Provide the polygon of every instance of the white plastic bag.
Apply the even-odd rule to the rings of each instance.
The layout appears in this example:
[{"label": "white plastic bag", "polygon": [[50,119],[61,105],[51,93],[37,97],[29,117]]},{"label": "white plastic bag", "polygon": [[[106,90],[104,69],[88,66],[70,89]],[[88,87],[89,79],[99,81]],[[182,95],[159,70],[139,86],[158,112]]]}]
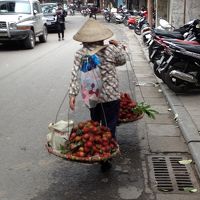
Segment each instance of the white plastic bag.
[{"label": "white plastic bag", "polygon": [[72,129],[74,126],[74,122],[71,120],[66,121],[62,120],[55,123],[50,123],[48,127],[51,133],[47,134],[47,141],[50,146],[54,149],[56,150],[60,150],[62,145],[63,147],[64,145],[69,139],[70,134]]}]

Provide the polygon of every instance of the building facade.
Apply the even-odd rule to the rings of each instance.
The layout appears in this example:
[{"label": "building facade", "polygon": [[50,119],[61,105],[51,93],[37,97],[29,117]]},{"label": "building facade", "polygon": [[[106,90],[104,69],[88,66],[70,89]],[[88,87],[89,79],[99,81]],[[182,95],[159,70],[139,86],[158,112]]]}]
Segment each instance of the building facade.
[{"label": "building facade", "polygon": [[156,0],[155,7],[156,5],[156,10],[157,26],[158,24],[158,19],[161,18],[165,19],[170,22],[173,26],[177,28],[190,21],[194,19],[200,19],[200,1],[198,0]]}]

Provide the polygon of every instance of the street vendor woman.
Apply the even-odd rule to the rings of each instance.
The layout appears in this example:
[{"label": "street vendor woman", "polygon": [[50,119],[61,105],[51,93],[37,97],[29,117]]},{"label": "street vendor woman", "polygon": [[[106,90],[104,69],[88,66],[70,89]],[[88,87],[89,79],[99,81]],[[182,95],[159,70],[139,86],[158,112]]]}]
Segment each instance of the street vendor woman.
[{"label": "street vendor woman", "polygon": [[[95,108],[91,108],[90,111],[91,119],[102,123],[102,125],[107,125],[110,129],[114,138],[115,138],[116,125],[118,120],[119,106],[120,105],[119,98],[120,100],[119,82],[116,71],[116,66],[119,66],[125,64],[126,60],[125,58],[124,47],[118,42],[114,40],[110,40],[110,44],[103,49],[96,53],[100,58],[101,62],[100,69],[102,80],[102,88],[100,97],[100,101]],[[74,65],[73,66],[69,91],[70,100],[69,101],[70,107],[73,111],[75,108],[75,99],[79,92],[79,88],[80,86],[78,77],[81,65],[81,59],[87,50],[92,50],[101,45],[102,47],[104,44],[104,40],[110,38],[113,34],[111,30],[110,30],[102,24],[95,20],[89,19],[82,27],[74,36],[73,39],[77,41],[82,42],[83,47],[75,53]]]},{"label": "street vendor woman", "polygon": [[120,101],[119,81],[117,75],[116,67],[119,66],[124,65],[126,62],[125,54],[124,50],[124,46],[119,42],[115,40],[109,40],[109,44],[105,45],[103,41],[113,36],[113,32],[104,25],[96,20],[90,18],[80,29],[73,37],[73,39],[82,43],[82,48],[78,50],[75,54],[74,63],[72,70],[71,79],[69,89],[69,103],[71,110],[75,109],[76,96],[78,95],[80,86],[79,77],[80,70],[82,65],[82,59],[86,52],[94,50],[102,46],[99,51],[96,51],[96,55],[100,58],[101,63],[99,67],[101,76],[102,84],[102,88],[100,92],[100,96],[99,101],[95,107],[89,108],[90,112],[91,120],[100,122],[103,125],[108,127],[112,134],[113,138],[116,138],[115,131],[116,133],[116,127],[118,120]]}]

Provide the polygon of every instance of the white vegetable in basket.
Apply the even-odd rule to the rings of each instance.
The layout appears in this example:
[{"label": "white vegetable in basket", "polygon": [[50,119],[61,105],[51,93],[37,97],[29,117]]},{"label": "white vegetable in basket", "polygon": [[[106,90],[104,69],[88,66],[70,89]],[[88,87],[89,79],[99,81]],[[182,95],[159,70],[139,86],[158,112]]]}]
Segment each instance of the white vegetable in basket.
[{"label": "white vegetable in basket", "polygon": [[47,141],[50,146],[54,149],[56,150],[60,150],[60,146],[62,145],[63,146],[68,139],[69,141],[69,138],[71,131],[74,126],[74,122],[71,120],[65,121],[61,120],[54,124],[55,123],[50,123],[48,127],[51,133],[47,134]]}]

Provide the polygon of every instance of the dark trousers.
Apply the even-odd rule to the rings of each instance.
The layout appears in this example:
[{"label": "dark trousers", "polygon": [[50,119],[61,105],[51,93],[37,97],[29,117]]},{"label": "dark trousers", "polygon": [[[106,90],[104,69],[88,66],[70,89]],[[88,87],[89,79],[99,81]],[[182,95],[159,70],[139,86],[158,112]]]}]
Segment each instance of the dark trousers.
[{"label": "dark trousers", "polygon": [[64,37],[64,23],[57,23],[58,39],[59,38],[61,38],[61,34],[63,39]]},{"label": "dark trousers", "polygon": [[118,121],[119,112],[120,104],[120,100],[116,100],[114,101],[98,104],[97,105],[95,108],[91,108],[90,111],[91,118],[93,121],[97,121],[101,123],[102,125],[107,126],[110,130],[112,134],[113,138],[116,138],[115,134],[116,130],[116,128]]}]

